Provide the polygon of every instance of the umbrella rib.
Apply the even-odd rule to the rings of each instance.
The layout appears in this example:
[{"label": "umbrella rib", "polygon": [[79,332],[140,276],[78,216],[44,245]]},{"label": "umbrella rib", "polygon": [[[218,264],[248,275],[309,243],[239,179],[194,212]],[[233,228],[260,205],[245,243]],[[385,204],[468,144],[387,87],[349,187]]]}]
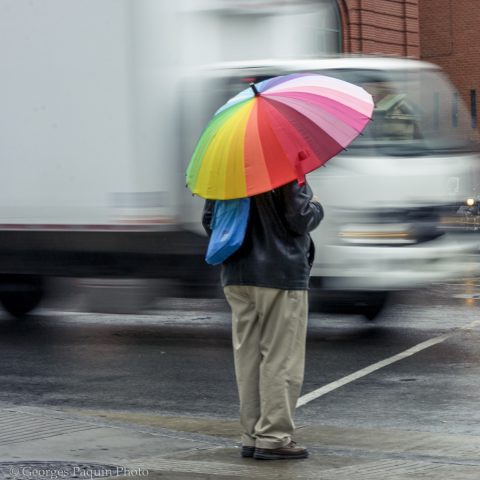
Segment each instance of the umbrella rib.
[{"label": "umbrella rib", "polygon": [[[315,113],[319,114],[323,111],[338,120],[348,125],[359,133],[363,130],[366,124],[370,120],[370,116],[358,111],[339,101],[331,98],[315,95],[311,93],[285,92],[271,95],[267,97],[287,104],[293,100],[298,102],[303,108],[308,109],[313,105]],[[361,125],[349,123],[352,118],[358,121]]]},{"label": "umbrella rib", "polygon": [[[290,108],[306,119],[305,121],[311,122],[326,133],[330,137],[334,139],[344,147],[346,147],[364,128],[358,129],[339,118],[334,116],[332,113],[318,109],[312,109],[309,104],[296,100],[277,98],[275,99],[268,98],[275,103],[282,104]],[[339,138],[340,134],[343,136],[343,141]],[[299,108],[298,103],[300,103],[301,108]]]},{"label": "umbrella rib", "polygon": [[337,138],[333,137],[326,131],[313,121],[302,113],[290,106],[282,103],[273,101],[273,107],[285,118],[287,122],[291,123],[295,129],[301,136],[305,143],[310,147],[322,164],[332,157],[345,149],[345,146]]}]

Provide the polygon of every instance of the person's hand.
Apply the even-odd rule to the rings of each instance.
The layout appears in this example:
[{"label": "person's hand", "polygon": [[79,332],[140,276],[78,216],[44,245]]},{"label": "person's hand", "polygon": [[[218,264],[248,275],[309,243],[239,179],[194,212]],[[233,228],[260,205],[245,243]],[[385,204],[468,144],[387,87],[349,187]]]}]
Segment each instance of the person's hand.
[{"label": "person's hand", "polygon": [[319,203],[321,203],[319,197],[318,197],[315,195],[313,196],[311,201],[314,202],[321,204]]}]

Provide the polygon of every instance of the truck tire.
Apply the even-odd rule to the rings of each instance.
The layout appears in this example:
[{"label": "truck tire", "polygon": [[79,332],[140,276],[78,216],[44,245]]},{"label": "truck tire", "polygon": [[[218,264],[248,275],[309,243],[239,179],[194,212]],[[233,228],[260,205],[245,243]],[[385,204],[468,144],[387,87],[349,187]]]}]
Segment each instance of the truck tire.
[{"label": "truck tire", "polygon": [[389,296],[388,292],[376,292],[371,294],[366,298],[366,302],[363,307],[362,315],[369,321],[375,321],[379,317],[381,313],[384,309],[387,303]]},{"label": "truck tire", "polygon": [[351,315],[360,315],[370,321],[376,320],[386,305],[389,297],[389,293],[382,291],[375,292],[339,291],[313,291],[311,295],[310,310],[323,313]]},{"label": "truck tire", "polygon": [[5,310],[14,317],[19,318],[23,318],[37,307],[44,296],[45,289],[43,279],[37,276],[23,275],[5,275],[0,278],[0,300]]}]

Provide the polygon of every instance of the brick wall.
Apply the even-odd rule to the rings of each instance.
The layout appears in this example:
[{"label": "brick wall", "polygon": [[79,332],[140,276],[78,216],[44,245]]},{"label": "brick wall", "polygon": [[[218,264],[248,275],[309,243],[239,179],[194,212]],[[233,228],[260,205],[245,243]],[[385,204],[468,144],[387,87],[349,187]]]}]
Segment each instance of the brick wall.
[{"label": "brick wall", "polygon": [[419,16],[418,0],[338,0],[343,24],[343,50],[347,53],[377,54],[407,56],[415,58],[420,57]]},{"label": "brick wall", "polygon": [[[440,65],[448,74],[458,89],[470,114],[470,90],[476,90],[478,99],[480,102],[480,2],[476,0],[420,0],[419,7],[421,39],[421,59]],[[477,139],[479,132],[474,132]],[[472,134],[474,129],[470,127]]]}]

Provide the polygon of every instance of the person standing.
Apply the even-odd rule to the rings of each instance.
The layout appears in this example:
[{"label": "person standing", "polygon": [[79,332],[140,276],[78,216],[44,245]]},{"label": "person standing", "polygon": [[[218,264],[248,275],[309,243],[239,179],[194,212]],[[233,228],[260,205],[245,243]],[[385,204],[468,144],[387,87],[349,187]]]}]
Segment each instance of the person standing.
[{"label": "person standing", "polygon": [[[309,233],[318,226],[324,215],[322,206],[313,194],[307,183],[301,185],[296,180],[274,190],[251,197],[248,225],[242,246],[221,264],[221,280],[225,296],[232,310],[232,337],[236,378],[240,403],[240,420],[243,431],[241,456],[266,460],[307,458],[308,449],[296,445],[292,438],[294,431],[294,411],[303,384],[308,310],[308,291],[310,272],[314,258],[314,245]],[[215,201],[206,200],[201,223],[209,235]]]}]

